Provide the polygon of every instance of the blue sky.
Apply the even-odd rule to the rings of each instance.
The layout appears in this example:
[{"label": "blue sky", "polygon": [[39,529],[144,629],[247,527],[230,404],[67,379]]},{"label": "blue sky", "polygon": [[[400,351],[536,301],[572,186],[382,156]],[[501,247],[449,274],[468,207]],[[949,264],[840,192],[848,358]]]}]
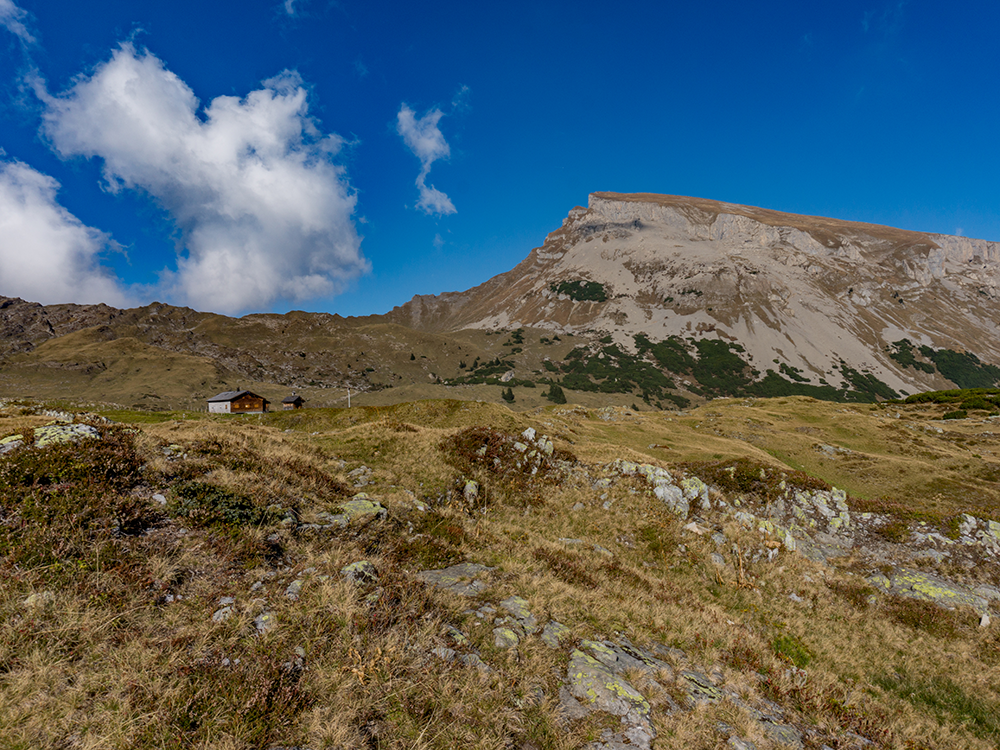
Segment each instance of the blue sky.
[{"label": "blue sky", "polygon": [[49,303],[75,301],[132,305],[157,300],[230,314],[298,309],[353,315],[382,313],[416,295],[466,289],[514,266],[595,190],[691,195],[792,211],[1000,241],[1000,51],[1000,3],[970,2],[947,7],[931,2],[590,2],[424,3],[294,0],[197,2],[0,0],[0,293]]}]

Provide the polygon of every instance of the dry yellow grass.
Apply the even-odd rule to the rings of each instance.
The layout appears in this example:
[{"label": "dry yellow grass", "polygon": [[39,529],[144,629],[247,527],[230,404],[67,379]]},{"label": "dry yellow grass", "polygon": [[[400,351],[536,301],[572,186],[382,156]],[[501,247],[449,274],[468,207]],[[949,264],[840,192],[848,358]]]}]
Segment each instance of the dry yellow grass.
[{"label": "dry yellow grass", "polygon": [[[937,498],[927,482],[975,474],[993,448],[982,420],[941,426],[932,410],[909,407],[888,410],[787,399],[775,401],[715,401],[688,414],[631,414],[559,407],[518,414],[492,404],[425,402],[346,410],[314,410],[249,418],[186,418],[139,424],[134,441],[144,467],[131,491],[154,513],[140,534],[115,536],[112,526],[96,533],[93,550],[40,564],[2,568],[7,584],[0,589],[0,745],[7,747],[195,747],[578,748],[618,723],[600,714],[570,726],[559,720],[558,689],[565,675],[569,649],[553,650],[530,638],[512,652],[494,646],[491,621],[469,611],[517,594],[542,621],[554,619],[570,627],[571,640],[621,637],[683,648],[689,661],[672,663],[672,674],[628,676],[649,691],[658,735],[654,747],[719,747],[718,722],[728,723],[759,748],[777,747],[742,707],[728,701],[670,714],[663,709],[684,695],[677,673],[687,665],[718,672],[743,699],[779,702],[796,725],[835,735],[838,728],[855,730],[886,747],[993,747],[1000,739],[988,713],[999,707],[995,630],[977,628],[972,613],[942,613],[954,627],[945,634],[895,619],[886,599],[871,603],[847,564],[842,571],[782,550],[772,563],[738,557],[763,546],[761,535],[727,522],[725,546],[684,530],[680,521],[637,480],[619,480],[606,488],[591,484],[616,457],[666,463],[740,457],[807,470],[868,500],[887,494],[904,465],[906,500],[922,513],[993,512],[993,496]],[[460,494],[466,473],[443,449],[448,437],[477,424],[514,434],[531,425],[580,458],[587,472],[533,486],[530,498],[515,485],[482,473],[486,508],[472,511]],[[175,513],[176,492],[187,483],[206,485],[282,511],[252,524],[200,525]],[[487,589],[473,601],[418,583],[415,572],[462,560],[494,566]],[[386,520],[313,534],[294,529],[297,522],[316,522],[362,489],[389,508]],[[458,628],[493,671],[486,673],[433,656],[432,649],[457,647],[448,628]],[[378,584],[359,588],[340,577],[341,567],[365,558],[380,572]],[[863,473],[813,448],[816,443],[836,445],[870,457]],[[0,437],[45,421],[9,406],[0,418]],[[5,518],[12,518],[29,489],[11,487],[0,502]],[[278,625],[259,636],[253,621],[267,611]],[[232,616],[214,622],[222,597],[234,597]],[[8,535],[3,552],[7,561],[24,553]],[[933,451],[943,458],[930,464],[906,451]],[[49,602],[28,606],[29,595],[52,591]],[[304,582],[295,601],[284,594],[295,579]],[[156,491],[170,498],[165,509],[148,499]],[[366,486],[350,472],[368,466]],[[714,551],[727,560],[720,570],[709,559]],[[791,669],[794,658],[807,659],[803,673]],[[80,490],[86,503],[104,502]]]}]

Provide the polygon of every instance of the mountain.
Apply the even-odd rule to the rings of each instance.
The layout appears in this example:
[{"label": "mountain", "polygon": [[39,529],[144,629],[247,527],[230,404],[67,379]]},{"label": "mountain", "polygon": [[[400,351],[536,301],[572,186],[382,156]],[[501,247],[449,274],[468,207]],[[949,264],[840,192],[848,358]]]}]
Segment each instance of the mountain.
[{"label": "mountain", "polygon": [[436,396],[499,401],[501,382],[520,408],[542,404],[552,382],[573,392],[577,402],[684,406],[710,397],[804,395],[834,401],[874,401],[935,389],[991,387],[1000,382],[1000,332],[996,310],[1000,287],[1000,246],[996,243],[774,211],[695,198],[662,195],[594,193],[587,208],[578,207],[515,268],[467,291],[417,297],[386,314],[357,318],[302,312],[250,315],[237,319],[157,303],[124,311],[101,305],[43,305],[0,296],[0,394],[87,398],[159,408],[194,407],[213,393],[237,387],[252,388],[273,399],[296,389],[315,405],[338,405],[349,390],[375,405]]},{"label": "mountain", "polygon": [[[652,339],[716,339],[740,344],[753,368],[795,372],[813,382],[847,383],[840,363],[874,377],[900,392],[947,386],[957,368],[934,366],[942,349],[954,353],[976,371],[976,359],[1000,362],[1000,330],[997,316],[1000,281],[1000,243],[800,215],[689,197],[642,194],[594,193],[587,208],[575,207],[560,227],[514,269],[466,292],[417,297],[385,316],[400,324],[431,331],[529,326],[561,332],[612,334],[613,341],[629,347],[637,333]],[[981,379],[995,383],[992,371]]]}]

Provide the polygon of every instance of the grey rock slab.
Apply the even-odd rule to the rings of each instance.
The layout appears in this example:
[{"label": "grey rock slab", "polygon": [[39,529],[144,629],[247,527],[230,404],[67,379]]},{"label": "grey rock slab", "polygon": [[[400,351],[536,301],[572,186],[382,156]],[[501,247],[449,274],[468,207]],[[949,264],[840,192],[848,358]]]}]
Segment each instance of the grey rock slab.
[{"label": "grey rock slab", "polygon": [[493,670],[476,654],[463,654],[458,657],[458,661],[466,666],[474,667],[480,671],[487,674]]},{"label": "grey rock slab", "polygon": [[702,673],[694,670],[685,670],[681,672],[681,676],[684,680],[686,689],[691,700],[696,703],[716,703],[722,698],[723,692],[717,687],[716,687],[708,677]]},{"label": "grey rock slab", "polygon": [[232,606],[224,606],[213,613],[212,618],[213,621],[219,623],[224,621],[232,615],[233,611]]},{"label": "grey rock slab", "polygon": [[80,424],[69,424],[65,425],[48,425],[40,427],[34,429],[34,447],[44,447],[55,444],[77,442],[82,439],[96,439],[100,437],[99,431],[90,425]]},{"label": "grey rock slab", "polygon": [[514,630],[509,627],[498,627],[493,629],[494,640],[494,644],[497,648],[506,649],[516,648],[520,641],[518,634]]},{"label": "grey rock slab", "polygon": [[29,608],[36,609],[47,607],[55,602],[55,594],[51,591],[46,590],[30,594],[23,602],[24,606]]},{"label": "grey rock slab", "polygon": [[15,450],[23,445],[23,440],[18,439],[8,441],[0,442],[0,456]]},{"label": "grey rock slab", "polygon": [[463,496],[467,503],[474,503],[479,498],[480,490],[479,483],[473,480],[468,480],[465,484],[463,490]]},{"label": "grey rock slab", "polygon": [[585,640],[581,642],[580,647],[590,650],[593,656],[617,673],[621,673],[628,669],[633,669],[649,673],[664,670],[672,673],[672,667],[649,651],[635,646],[627,638],[621,637],[618,644],[607,640],[600,642]]},{"label": "grey rock slab", "polygon": [[616,674],[607,666],[593,657],[575,648],[571,655],[567,672],[570,693],[591,708],[609,713],[623,718],[625,723],[630,726],[640,726],[651,736],[656,736],[650,721],[650,705],[645,697],[620,675]]},{"label": "grey rock slab", "polygon": [[378,573],[374,564],[367,560],[360,560],[343,567],[340,572],[342,576],[346,578],[353,583],[360,584],[375,583],[378,579]]},{"label": "grey rock slab", "polygon": [[442,660],[450,663],[457,662],[466,666],[473,667],[484,673],[488,673],[492,671],[490,667],[476,654],[461,654],[453,649],[445,647],[436,647],[430,651],[431,655],[435,656]]},{"label": "grey rock slab", "polygon": [[528,601],[522,597],[516,596],[512,596],[500,602],[498,606],[511,614],[518,622],[527,634],[535,633],[539,628],[538,621],[528,608]]},{"label": "grey rock slab", "polygon": [[689,504],[682,489],[673,484],[659,484],[653,488],[655,496],[662,501],[675,513],[683,518],[686,518],[690,509]]},{"label": "grey rock slab", "polygon": [[765,721],[761,725],[765,734],[775,743],[789,747],[796,748],[804,748],[803,735],[795,726],[787,724],[779,724]]},{"label": "grey rock slab", "polygon": [[965,587],[933,574],[901,567],[893,570],[889,576],[879,573],[872,576],[867,579],[878,591],[933,602],[945,607],[968,606],[981,614],[988,610],[988,600]]},{"label": "grey rock slab", "polygon": [[438,647],[431,649],[430,653],[445,661],[450,662],[454,660],[457,656],[457,652],[453,649],[445,647]]},{"label": "grey rock slab", "polygon": [[558,709],[560,714],[567,719],[574,720],[582,719],[590,714],[591,709],[578,701],[564,684],[559,690],[559,704]]},{"label": "grey rock slab", "polygon": [[571,632],[570,628],[556,621],[550,621],[544,627],[541,634],[541,640],[548,646],[554,649],[558,649],[569,636]]},{"label": "grey rock slab", "polygon": [[364,493],[360,493],[353,498],[341,504],[339,514],[329,516],[330,523],[342,527],[355,523],[366,523],[373,520],[386,518],[388,510],[378,502],[372,500]]},{"label": "grey rock slab", "polygon": [[682,662],[686,662],[688,658],[686,653],[682,650],[677,648],[658,643],[647,644],[647,652],[661,659],[673,659]]},{"label": "grey rock slab", "polygon": [[258,633],[262,634],[271,630],[278,624],[275,616],[273,613],[265,611],[256,617],[253,623]]},{"label": "grey rock slab", "polygon": [[478,577],[494,568],[467,562],[454,565],[444,569],[422,571],[417,574],[417,578],[427,583],[447,590],[462,596],[475,596],[482,592],[487,586]]}]

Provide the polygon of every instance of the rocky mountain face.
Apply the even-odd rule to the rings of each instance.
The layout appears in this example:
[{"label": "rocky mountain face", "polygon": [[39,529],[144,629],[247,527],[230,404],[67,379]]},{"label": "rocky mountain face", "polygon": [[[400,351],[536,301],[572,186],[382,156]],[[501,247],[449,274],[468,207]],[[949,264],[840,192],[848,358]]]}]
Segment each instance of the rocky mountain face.
[{"label": "rocky mountain face", "polygon": [[903,393],[948,386],[951,381],[925,356],[920,368],[901,351],[972,353],[985,362],[1000,362],[997,302],[1000,286],[1000,243],[901,230],[888,227],[789,214],[708,200],[664,195],[597,193],[590,195],[589,208],[574,208],[560,227],[514,269],[468,291],[416,298],[385,316],[401,324],[430,330],[535,327],[575,333],[610,332],[615,342],[631,348],[636,333],[655,341],[675,336],[685,340],[717,339],[742,345],[747,363],[759,371],[781,367],[812,383],[846,384],[841,362]]}]

